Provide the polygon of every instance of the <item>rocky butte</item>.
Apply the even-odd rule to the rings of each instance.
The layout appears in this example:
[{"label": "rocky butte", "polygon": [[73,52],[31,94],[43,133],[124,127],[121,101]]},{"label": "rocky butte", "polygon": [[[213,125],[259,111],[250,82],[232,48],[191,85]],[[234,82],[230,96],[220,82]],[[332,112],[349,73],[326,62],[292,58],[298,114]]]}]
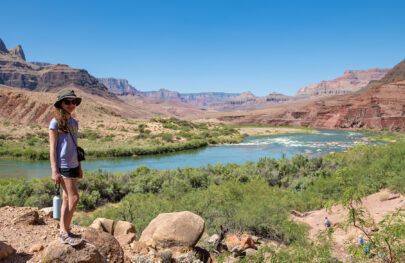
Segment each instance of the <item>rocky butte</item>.
[{"label": "rocky butte", "polygon": [[63,64],[40,66],[27,62],[25,56],[23,49],[20,45],[14,48],[8,50],[2,40],[0,38],[0,84],[33,91],[56,91],[65,87],[75,87],[91,94],[95,94],[105,97],[117,99],[115,95],[109,92],[106,87],[102,84],[94,77],[89,74],[86,70],[80,69],[75,69]]},{"label": "rocky butte", "polygon": [[296,95],[298,97],[313,97],[322,96],[341,95],[355,92],[367,85],[370,81],[375,80],[379,80],[385,76],[391,69],[379,69],[375,69],[363,70],[349,70],[345,71],[343,75],[333,80],[327,81],[322,81],[319,83],[312,84],[303,88],[299,89]]}]

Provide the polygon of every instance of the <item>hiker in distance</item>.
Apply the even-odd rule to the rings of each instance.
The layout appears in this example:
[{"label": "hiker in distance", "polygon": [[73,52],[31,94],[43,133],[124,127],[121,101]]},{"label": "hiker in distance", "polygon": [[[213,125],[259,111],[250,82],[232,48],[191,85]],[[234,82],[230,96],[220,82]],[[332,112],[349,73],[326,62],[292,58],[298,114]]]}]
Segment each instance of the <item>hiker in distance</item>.
[{"label": "hiker in distance", "polygon": [[77,180],[83,176],[81,165],[78,159],[77,144],[78,122],[71,116],[75,109],[81,102],[81,98],[77,97],[73,90],[63,89],[58,94],[57,100],[54,104],[55,109],[54,113],[54,117],[51,121],[49,127],[50,158],[52,173],[52,178],[55,184],[61,184],[63,191],[63,199],[61,209],[60,232],[58,238],[62,243],[74,246],[82,243],[80,236],[71,233],[70,229],[74,212],[79,200],[79,196],[77,186]]},{"label": "hiker in distance", "polygon": [[326,216],[324,222],[326,229],[328,229],[331,225],[331,224],[328,218]]}]

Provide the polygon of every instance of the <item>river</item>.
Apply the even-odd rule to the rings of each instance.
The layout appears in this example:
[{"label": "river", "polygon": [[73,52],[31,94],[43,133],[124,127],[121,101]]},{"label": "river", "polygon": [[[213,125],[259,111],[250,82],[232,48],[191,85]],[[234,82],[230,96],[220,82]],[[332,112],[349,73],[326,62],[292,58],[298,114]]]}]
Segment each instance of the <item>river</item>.
[{"label": "river", "polygon": [[[214,165],[218,163],[232,163],[243,164],[249,161],[257,161],[261,158],[268,157],[279,159],[284,157],[289,158],[297,154],[307,155],[311,157],[321,156],[333,152],[339,152],[347,150],[350,146],[361,144],[379,144],[379,142],[368,142],[362,139],[368,136],[367,134],[348,131],[328,130],[319,130],[319,133],[308,133],[290,134],[267,136],[247,137],[241,144],[211,146],[196,150],[192,150],[169,154],[149,156],[125,158],[112,158],[88,160],[82,163],[82,168],[91,171],[101,169],[115,172],[132,170],[141,165],[143,165],[160,170],[165,169],[174,169],[186,167],[198,167],[210,164]],[[50,165],[49,161],[28,161],[4,159],[0,159],[0,178],[28,178],[26,179],[38,178],[51,175]]]}]

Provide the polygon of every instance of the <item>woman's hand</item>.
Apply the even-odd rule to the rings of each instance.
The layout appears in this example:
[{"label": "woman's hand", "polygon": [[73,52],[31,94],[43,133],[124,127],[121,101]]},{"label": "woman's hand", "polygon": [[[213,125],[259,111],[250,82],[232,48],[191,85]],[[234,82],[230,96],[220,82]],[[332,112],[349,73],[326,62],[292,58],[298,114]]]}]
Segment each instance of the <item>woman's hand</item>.
[{"label": "woman's hand", "polygon": [[53,180],[55,184],[59,184],[61,180],[61,175],[56,171],[52,171],[52,180]]},{"label": "woman's hand", "polygon": [[79,179],[83,178],[83,172],[80,166],[79,173]]}]

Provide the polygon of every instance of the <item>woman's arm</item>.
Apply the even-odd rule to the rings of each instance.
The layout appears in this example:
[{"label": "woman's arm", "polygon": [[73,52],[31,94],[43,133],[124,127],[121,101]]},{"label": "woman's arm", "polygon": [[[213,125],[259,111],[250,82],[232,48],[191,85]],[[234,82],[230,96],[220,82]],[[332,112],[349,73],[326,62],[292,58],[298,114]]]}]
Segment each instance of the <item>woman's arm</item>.
[{"label": "woman's arm", "polygon": [[50,129],[49,132],[50,152],[50,160],[52,172],[52,179],[54,180],[55,184],[58,184],[60,181],[61,176],[60,175],[58,171],[57,162],[56,150],[58,137],[58,132],[59,131]]}]

